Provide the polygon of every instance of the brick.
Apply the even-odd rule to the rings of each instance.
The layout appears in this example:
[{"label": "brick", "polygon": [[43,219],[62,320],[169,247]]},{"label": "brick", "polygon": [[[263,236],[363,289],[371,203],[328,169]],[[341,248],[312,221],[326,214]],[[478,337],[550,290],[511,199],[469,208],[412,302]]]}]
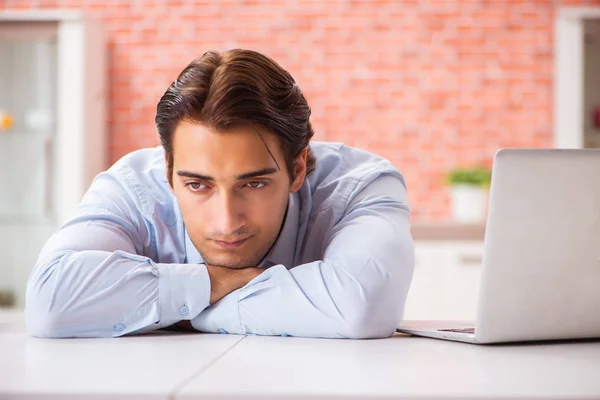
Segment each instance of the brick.
[{"label": "brick", "polygon": [[182,68],[208,49],[247,47],[270,54],[293,74],[307,97],[313,110],[312,119],[316,140],[340,141],[359,146],[384,156],[397,165],[405,175],[414,219],[441,220],[449,217],[448,189],[442,183],[447,170],[458,163],[490,162],[497,147],[552,145],[553,36],[555,8],[562,5],[600,6],[597,0],[462,0],[334,1],[142,0],[3,0],[1,9],[74,7],[101,18],[107,37],[109,53],[109,90],[108,119],[112,162],[138,147],[159,145],[153,120],[157,101]]}]

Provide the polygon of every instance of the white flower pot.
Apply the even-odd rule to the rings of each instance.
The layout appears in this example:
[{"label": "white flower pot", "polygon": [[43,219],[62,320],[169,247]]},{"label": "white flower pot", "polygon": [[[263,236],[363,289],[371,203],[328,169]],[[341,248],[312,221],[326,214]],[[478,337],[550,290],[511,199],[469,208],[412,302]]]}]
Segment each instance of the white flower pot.
[{"label": "white flower pot", "polygon": [[452,216],[456,222],[468,224],[480,223],[484,223],[486,219],[488,200],[488,189],[483,187],[479,187],[467,185],[456,185],[451,187],[451,194]]}]

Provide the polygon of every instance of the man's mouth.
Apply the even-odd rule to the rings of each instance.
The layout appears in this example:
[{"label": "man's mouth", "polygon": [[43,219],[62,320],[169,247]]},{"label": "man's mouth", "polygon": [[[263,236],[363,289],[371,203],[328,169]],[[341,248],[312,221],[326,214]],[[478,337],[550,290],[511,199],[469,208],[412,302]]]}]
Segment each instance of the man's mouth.
[{"label": "man's mouth", "polygon": [[249,238],[246,238],[241,240],[235,241],[223,241],[215,240],[214,242],[220,247],[226,249],[234,249],[242,246],[248,239]]}]

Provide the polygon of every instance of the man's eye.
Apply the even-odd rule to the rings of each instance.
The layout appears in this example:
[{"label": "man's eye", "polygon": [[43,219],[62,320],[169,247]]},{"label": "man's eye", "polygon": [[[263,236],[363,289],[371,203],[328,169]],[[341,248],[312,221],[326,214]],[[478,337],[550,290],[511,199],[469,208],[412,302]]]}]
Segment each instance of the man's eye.
[{"label": "man's eye", "polygon": [[265,187],[267,185],[266,182],[256,181],[252,181],[245,184],[249,187],[255,189],[257,189]]},{"label": "man's eye", "polygon": [[202,183],[198,182],[191,182],[186,184],[186,186],[192,191],[200,191],[206,188],[206,185]]}]

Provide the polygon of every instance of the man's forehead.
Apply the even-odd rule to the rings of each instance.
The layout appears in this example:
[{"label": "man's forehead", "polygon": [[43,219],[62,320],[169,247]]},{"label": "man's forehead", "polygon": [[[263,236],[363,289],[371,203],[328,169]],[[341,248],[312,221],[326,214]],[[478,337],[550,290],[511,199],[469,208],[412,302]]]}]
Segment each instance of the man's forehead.
[{"label": "man's forehead", "polygon": [[279,141],[274,135],[264,128],[252,125],[248,125],[240,126],[224,132],[218,132],[202,124],[186,121],[182,121],[177,127],[174,133],[173,141],[174,147],[178,150],[204,150],[209,151],[213,148],[225,148],[233,150],[243,149],[244,147],[255,148],[255,150],[261,149],[267,152],[276,152],[280,150]]},{"label": "man's forehead", "polygon": [[261,170],[274,169],[279,169],[279,164],[276,158],[281,157],[278,141],[273,135],[266,132],[255,131],[251,128],[242,128],[221,133],[213,131],[203,125],[190,123],[183,123],[176,129],[174,140],[174,161],[176,172],[183,171],[213,176],[217,179],[229,179]]}]

